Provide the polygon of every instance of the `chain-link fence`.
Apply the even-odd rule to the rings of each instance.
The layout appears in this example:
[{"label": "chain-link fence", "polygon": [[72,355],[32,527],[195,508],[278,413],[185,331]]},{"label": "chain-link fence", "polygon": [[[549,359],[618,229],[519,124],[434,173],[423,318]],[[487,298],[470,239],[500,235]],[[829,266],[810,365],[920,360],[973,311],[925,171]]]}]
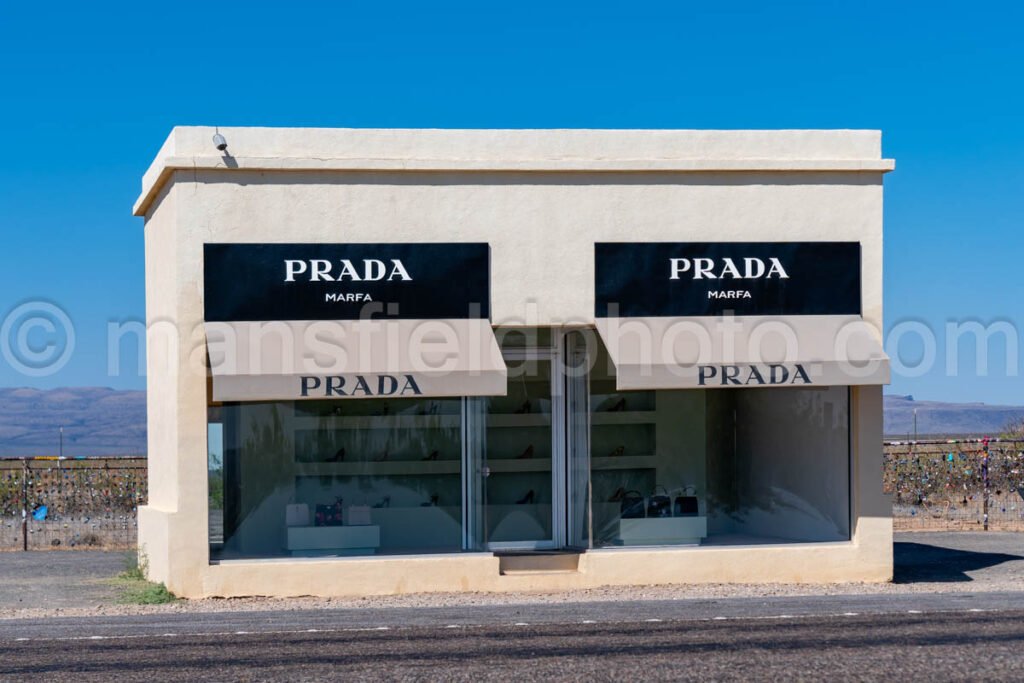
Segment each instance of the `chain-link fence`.
[{"label": "chain-link fence", "polygon": [[884,484],[886,493],[892,494],[894,526],[898,530],[924,529],[955,530],[983,529],[1024,531],[1024,441],[1013,439],[952,439],[946,440],[889,442],[885,444]]},{"label": "chain-link fence", "polygon": [[147,486],[146,458],[91,458],[87,459],[21,458],[0,461],[0,550],[98,548],[131,548],[137,543],[137,506],[146,503]]},{"label": "chain-link fence", "polygon": [[[0,460],[0,550],[102,548],[132,548],[137,540],[137,507],[147,501],[146,458],[75,459],[31,458]],[[927,529],[983,529],[1024,531],[1024,440],[955,440],[887,442],[885,448],[884,490],[893,496],[893,517],[896,530]]]}]

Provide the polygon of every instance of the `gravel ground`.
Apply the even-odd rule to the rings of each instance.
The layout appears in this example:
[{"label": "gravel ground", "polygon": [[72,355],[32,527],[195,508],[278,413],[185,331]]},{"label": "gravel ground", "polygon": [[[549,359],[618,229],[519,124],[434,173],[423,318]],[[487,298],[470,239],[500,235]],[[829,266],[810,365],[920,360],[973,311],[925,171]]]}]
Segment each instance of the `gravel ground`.
[{"label": "gravel ground", "polygon": [[[921,532],[897,534],[895,582],[886,584],[711,584],[606,588],[546,593],[485,593],[429,594],[358,598],[260,598],[191,600],[156,606],[116,605],[105,577],[113,576],[124,567],[123,553],[0,553],[0,619],[58,616],[113,616],[131,614],[189,613],[397,607],[456,607],[622,601],[651,601],[790,596],[906,594],[919,593],[1024,592],[1024,533],[994,532]],[[23,558],[34,555],[32,562]]]},{"label": "gravel ground", "polygon": [[67,608],[93,609],[114,603],[117,599],[117,592],[109,580],[126,568],[129,554],[123,551],[76,551],[54,551],[0,552],[0,616],[23,612],[48,613],[56,614]]}]

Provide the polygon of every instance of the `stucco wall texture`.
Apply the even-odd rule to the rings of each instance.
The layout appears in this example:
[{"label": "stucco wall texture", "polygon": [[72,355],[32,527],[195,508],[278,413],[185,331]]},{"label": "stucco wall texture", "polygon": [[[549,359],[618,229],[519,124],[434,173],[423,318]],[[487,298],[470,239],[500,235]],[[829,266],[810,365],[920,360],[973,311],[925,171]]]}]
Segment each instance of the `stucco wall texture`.
[{"label": "stucco wall texture", "polygon": [[145,218],[148,356],[150,503],[139,512],[139,533],[152,577],[182,596],[379,594],[414,591],[511,590],[640,583],[723,581],[888,581],[893,570],[888,499],[881,493],[882,429],[881,386],[853,389],[853,539],[848,543],[736,548],[698,548],[586,553],[574,575],[501,576],[492,555],[208,563],[206,520],[206,378],[202,363],[202,246],[204,242],[399,242],[476,241],[491,244],[492,322],[496,325],[594,325],[594,241],[859,241],[862,246],[862,296],[864,320],[882,330],[882,177],[894,164],[882,158],[878,131],[385,130],[220,128],[229,145],[224,155],[214,149],[212,127],[175,127],[146,174],[134,213]]}]

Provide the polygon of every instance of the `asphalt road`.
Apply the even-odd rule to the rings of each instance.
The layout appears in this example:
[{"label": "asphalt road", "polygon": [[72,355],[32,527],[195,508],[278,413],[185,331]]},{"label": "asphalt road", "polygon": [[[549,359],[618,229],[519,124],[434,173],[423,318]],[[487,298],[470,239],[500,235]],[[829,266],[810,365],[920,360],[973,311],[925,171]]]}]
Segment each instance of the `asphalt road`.
[{"label": "asphalt road", "polygon": [[133,635],[94,638],[83,632],[76,641],[63,637],[0,642],[0,680],[88,681],[93,680],[145,681],[190,679],[293,681],[320,680],[578,680],[617,681],[706,679],[727,680],[880,680],[898,678],[913,680],[1019,680],[1024,658],[1024,609],[984,612],[890,613],[696,620],[620,621],[535,624],[525,621],[492,625],[440,625],[292,631],[271,630],[252,633]]}]

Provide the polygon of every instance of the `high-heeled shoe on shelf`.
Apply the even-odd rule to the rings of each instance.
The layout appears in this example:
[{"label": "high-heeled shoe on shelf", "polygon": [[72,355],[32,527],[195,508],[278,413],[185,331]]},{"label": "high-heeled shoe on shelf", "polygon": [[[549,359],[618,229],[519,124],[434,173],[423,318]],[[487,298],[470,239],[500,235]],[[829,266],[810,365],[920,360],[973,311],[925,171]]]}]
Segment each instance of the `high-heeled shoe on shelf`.
[{"label": "high-heeled shoe on shelf", "polygon": [[327,460],[330,462],[340,462],[344,461],[346,453],[345,448],[343,447],[338,449],[334,455],[334,456]]},{"label": "high-heeled shoe on shelf", "polygon": [[516,504],[533,504],[535,498],[535,494],[534,490],[529,490],[524,497],[516,501]]},{"label": "high-heeled shoe on shelf", "polygon": [[439,451],[434,449],[431,453],[422,459],[424,461],[436,461],[439,456]]},{"label": "high-heeled shoe on shelf", "polygon": [[434,494],[430,496],[429,502],[421,503],[421,507],[435,507],[439,505],[439,494]]},{"label": "high-heeled shoe on shelf", "polygon": [[527,414],[531,412],[531,403],[528,398],[520,407],[515,410],[515,414]]},{"label": "high-heeled shoe on shelf", "polygon": [[611,497],[609,497],[608,502],[612,503],[621,502],[625,494],[625,489],[622,487],[618,487]]},{"label": "high-heeled shoe on shelf", "polygon": [[625,451],[625,447],[621,445],[610,452],[608,457],[619,457],[623,455]]},{"label": "high-heeled shoe on shelf", "polygon": [[534,447],[531,443],[522,453],[518,455],[515,459],[529,459],[533,458],[534,454]]},{"label": "high-heeled shoe on shelf", "polygon": [[621,412],[625,410],[626,405],[626,401],[625,397],[622,397],[614,404],[608,409],[608,412]]},{"label": "high-heeled shoe on shelf", "polygon": [[390,497],[385,495],[382,500],[372,506],[374,508],[386,508],[390,507]]},{"label": "high-heeled shoe on shelf", "polygon": [[439,406],[437,402],[430,402],[429,404],[423,405],[420,407],[417,413],[420,416],[434,415],[438,413]]},{"label": "high-heeled shoe on shelf", "polygon": [[374,462],[382,462],[388,460],[389,453],[387,449],[385,449],[382,454],[374,458]]}]

